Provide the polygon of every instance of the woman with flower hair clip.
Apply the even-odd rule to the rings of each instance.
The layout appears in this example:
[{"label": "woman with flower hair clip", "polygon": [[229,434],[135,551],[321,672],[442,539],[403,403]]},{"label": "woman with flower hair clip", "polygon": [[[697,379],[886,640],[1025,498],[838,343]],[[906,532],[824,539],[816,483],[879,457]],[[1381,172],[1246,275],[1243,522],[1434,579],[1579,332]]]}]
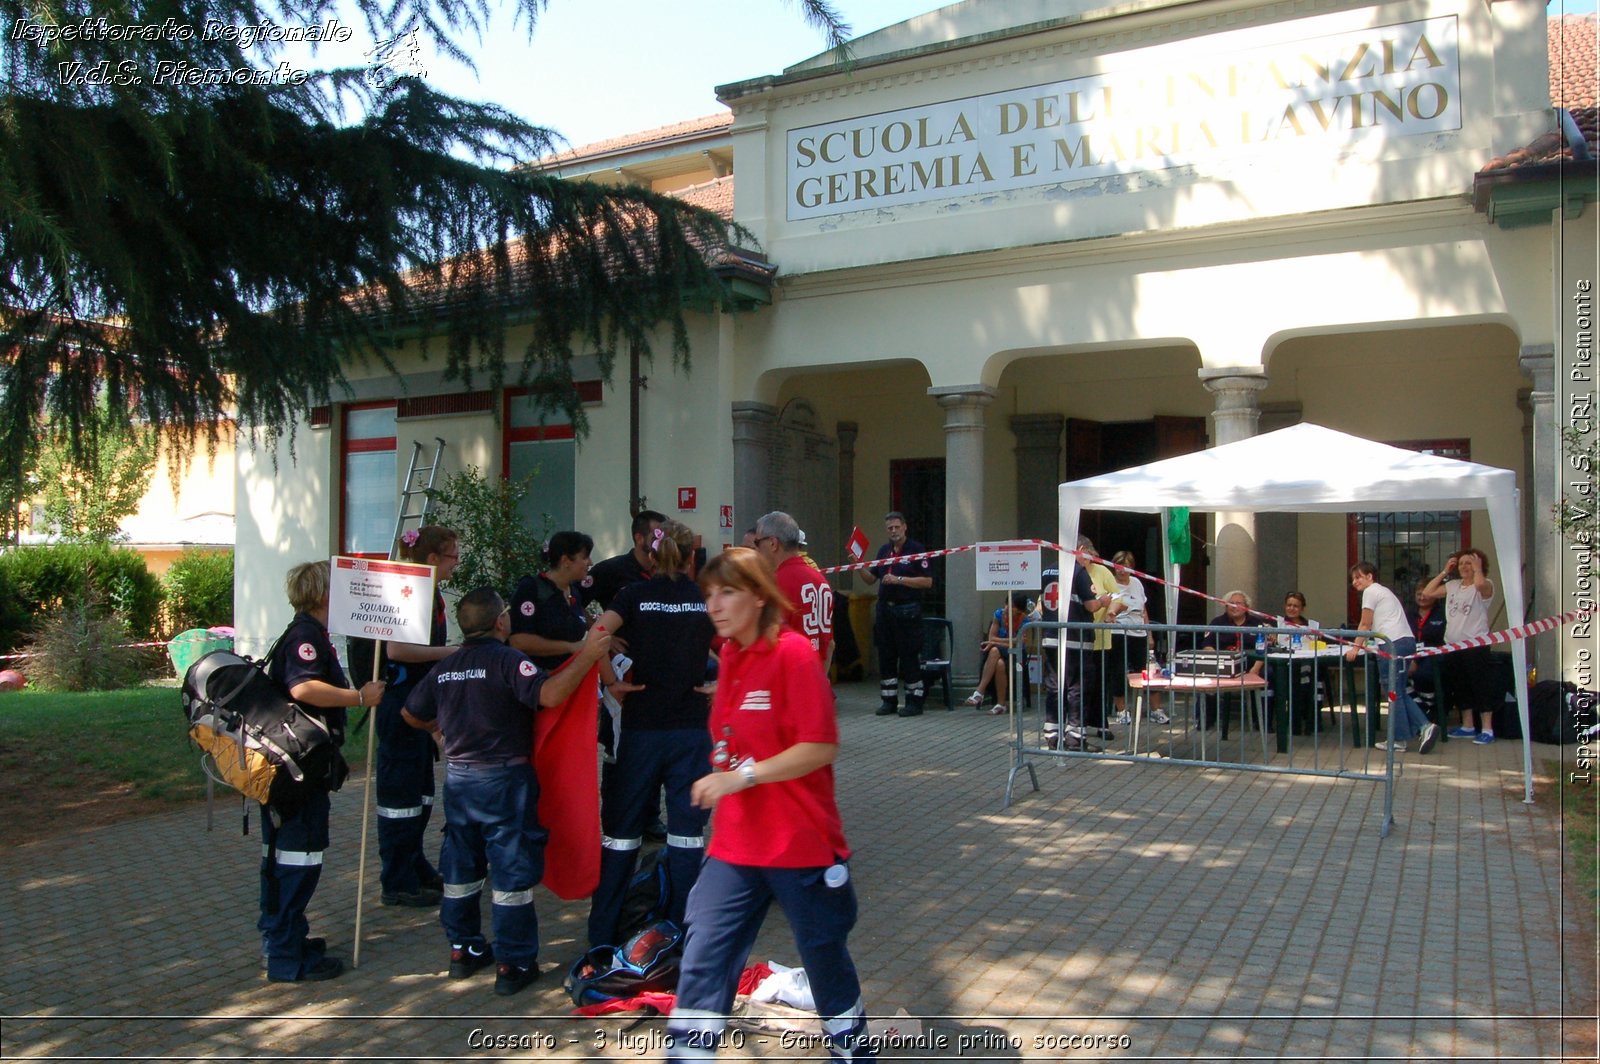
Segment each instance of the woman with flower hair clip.
[{"label": "woman with flower hair clip", "polygon": [[461,556],[456,532],[434,524],[401,534],[402,559],[436,567],[430,644],[385,643],[384,675],[389,684],[374,713],[377,748],[375,777],[382,904],[429,908],[440,901],[442,880],[423,850],[435,793],[434,764],[438,753],[432,735],[406,725],[400,714],[407,697],[435,663],[458,649],[448,643],[445,602],[437,586],[450,578]]},{"label": "woman with flower hair clip", "polygon": [[666,917],[681,926],[687,896],[696,879],[704,854],[706,813],[691,801],[692,782],[703,773],[711,747],[707,724],[710,705],[706,674],[714,631],[702,595],[690,572],[695,548],[693,531],[670,519],[652,532],[646,545],[656,562],[650,579],[621,587],[596,623],[611,635],[625,634],[632,662],[631,683],[616,675],[609,661],[601,661],[601,674],[609,692],[621,701],[621,724],[613,763],[605,765],[601,786],[602,853],[599,883],[592,898],[588,929],[590,946],[616,945],[620,909],[641,848],[645,826],[654,813],[660,788],[666,789],[667,835],[665,858],[672,890]]}]

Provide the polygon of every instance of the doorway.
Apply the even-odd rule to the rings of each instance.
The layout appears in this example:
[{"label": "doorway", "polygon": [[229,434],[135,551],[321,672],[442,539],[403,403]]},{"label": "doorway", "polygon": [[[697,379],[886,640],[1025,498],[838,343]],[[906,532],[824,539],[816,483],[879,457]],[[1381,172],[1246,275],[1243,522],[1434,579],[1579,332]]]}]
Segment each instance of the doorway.
[{"label": "doorway", "polygon": [[[890,509],[905,514],[909,538],[924,544],[929,551],[946,547],[945,506],[946,502],[945,459],[941,458],[894,459],[890,461]],[[934,585],[924,598],[924,614],[945,617],[945,568],[942,559],[934,559],[932,565]],[[883,543],[882,527],[879,523],[874,540]]]}]

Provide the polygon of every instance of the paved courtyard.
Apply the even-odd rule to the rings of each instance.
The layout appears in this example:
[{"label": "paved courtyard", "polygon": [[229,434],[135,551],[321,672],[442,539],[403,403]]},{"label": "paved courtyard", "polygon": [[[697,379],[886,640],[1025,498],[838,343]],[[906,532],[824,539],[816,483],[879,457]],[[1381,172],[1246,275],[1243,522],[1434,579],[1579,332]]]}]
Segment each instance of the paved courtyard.
[{"label": "paved courtyard", "polygon": [[[1007,721],[963,709],[910,719],[873,717],[871,684],[841,686],[839,789],[863,916],[851,939],[872,1014],[923,1016],[921,1041],[885,1053],[885,1059],[1527,1059],[1594,1058],[1593,917],[1562,901],[1560,824],[1553,805],[1521,803],[1521,744],[1448,743],[1426,758],[1408,755],[1395,792],[1396,830],[1381,839],[1382,787],[1366,782],[1059,758],[1038,760],[1039,792],[1021,784],[1011,809],[1001,809],[1008,764]],[[15,847],[0,867],[0,1057],[13,1058],[420,1060],[469,1059],[657,1059],[662,1020],[624,1030],[635,1017],[574,1020],[559,982],[580,950],[585,906],[538,893],[548,976],[514,999],[493,997],[491,977],[446,981],[446,947],[432,912],[380,908],[372,872],[360,968],[328,983],[276,986],[260,979],[254,923],[258,838],[240,838],[238,800],[221,800],[210,834],[201,807]],[[310,918],[335,955],[350,959],[361,789],[355,780],[334,800],[334,841]],[[822,1049],[750,1030],[725,1059],[821,1059]],[[798,964],[782,916],[773,914],[753,958]],[[1538,746],[1535,765],[1560,754]]]}]

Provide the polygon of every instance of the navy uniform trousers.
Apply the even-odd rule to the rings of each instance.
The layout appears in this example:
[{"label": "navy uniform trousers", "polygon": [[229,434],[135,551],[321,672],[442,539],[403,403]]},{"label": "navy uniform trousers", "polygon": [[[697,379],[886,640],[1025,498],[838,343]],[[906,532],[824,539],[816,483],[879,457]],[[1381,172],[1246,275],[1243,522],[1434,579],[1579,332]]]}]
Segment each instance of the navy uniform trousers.
[{"label": "navy uniform trousers", "polygon": [[687,729],[654,730],[624,729],[614,763],[606,765],[602,785],[602,846],[600,876],[591,904],[588,932],[591,946],[619,945],[617,924],[628,887],[634,873],[646,823],[655,815],[659,787],[665,786],[668,837],[664,856],[672,894],[664,917],[683,927],[688,896],[696,881],[704,855],[704,828],[710,813],[693,806],[690,797],[693,782],[708,773],[711,739],[706,727]]},{"label": "navy uniform trousers", "polygon": [[297,980],[323,959],[323,951],[309,949],[306,942],[310,928],[305,913],[320,879],[324,853],[329,841],[329,799],[326,792],[311,791],[295,815],[275,823],[266,806],[262,806],[263,855],[260,867],[260,915],[258,922],[270,977],[277,980]]},{"label": "navy uniform trousers", "polygon": [[[377,750],[375,779],[381,890],[386,894],[413,893],[437,880],[440,875],[425,855],[425,835],[434,802],[434,741],[430,733],[406,725],[400,712],[413,685],[401,679],[389,685],[375,711]],[[416,666],[398,666],[405,670]]]},{"label": "navy uniform trousers", "polygon": [[527,968],[536,963],[540,942],[532,888],[542,879],[547,832],[537,823],[538,786],[532,766],[523,760],[504,765],[475,767],[451,762],[447,768],[444,808],[446,825],[440,868],[444,883],[439,917],[452,947],[475,947],[480,953],[487,944],[482,931],[481,896],[487,879],[491,885],[495,960]]},{"label": "navy uniform trousers", "polygon": [[905,692],[905,705],[913,710],[922,708],[925,696],[921,660],[923,629],[921,605],[911,603],[887,603],[880,601],[877,608],[874,630],[879,656],[880,695],[883,702],[892,705],[897,703],[903,685]]},{"label": "navy uniform trousers", "polygon": [[712,1059],[732,1006],[738,981],[772,902],[776,900],[790,922],[800,959],[814,996],[831,1060],[876,1061],[874,1048],[865,1040],[866,1022],[858,975],[847,948],[847,938],[857,919],[857,901],[850,881],[831,888],[824,881],[825,868],[772,868],[736,865],[708,857],[689,900],[687,934],[675,1005],[668,1022],[668,1060]]}]

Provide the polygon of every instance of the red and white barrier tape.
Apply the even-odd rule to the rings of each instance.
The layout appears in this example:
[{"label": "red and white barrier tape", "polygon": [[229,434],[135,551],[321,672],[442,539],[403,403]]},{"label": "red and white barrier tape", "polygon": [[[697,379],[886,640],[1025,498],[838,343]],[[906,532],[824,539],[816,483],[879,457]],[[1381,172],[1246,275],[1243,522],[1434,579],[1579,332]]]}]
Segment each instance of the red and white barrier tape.
[{"label": "red and white barrier tape", "polygon": [[976,545],[969,545],[954,548],[950,548],[907,555],[893,555],[881,558],[820,569],[823,574],[854,572],[874,568],[909,562],[936,558],[958,553],[974,550]]},{"label": "red and white barrier tape", "polygon": [[[120,644],[108,649],[162,648],[167,648],[178,642],[206,642],[233,637],[214,634],[209,634],[205,636],[192,636],[182,639],[174,638],[173,640],[140,642],[128,644]],[[25,660],[36,655],[26,652],[0,655],[0,661]]]},{"label": "red and white barrier tape", "polygon": [[[1587,618],[1592,614],[1590,610],[1576,610],[1557,616],[1549,617],[1504,630],[1442,646],[1418,648],[1411,656],[1415,658],[1438,656],[1469,648],[1507,643],[1550,631],[1562,625]],[[904,562],[935,558],[973,550],[976,544],[909,555],[888,557],[822,569],[823,574],[856,571]],[[1226,600],[1143,571],[1125,566],[1126,572],[1143,580],[1225,606],[1230,605]],[[1019,541],[1066,554],[1071,554],[1111,568],[1113,563],[1092,553],[1066,549],[1062,545],[1041,539]],[[1248,615],[1274,622],[1281,620],[1277,615],[1247,608]],[[1353,646],[1351,642],[1333,637],[1318,629],[1318,638],[1337,644]],[[1393,656],[1377,648],[1369,646],[1358,648],[1385,658]]]}]

